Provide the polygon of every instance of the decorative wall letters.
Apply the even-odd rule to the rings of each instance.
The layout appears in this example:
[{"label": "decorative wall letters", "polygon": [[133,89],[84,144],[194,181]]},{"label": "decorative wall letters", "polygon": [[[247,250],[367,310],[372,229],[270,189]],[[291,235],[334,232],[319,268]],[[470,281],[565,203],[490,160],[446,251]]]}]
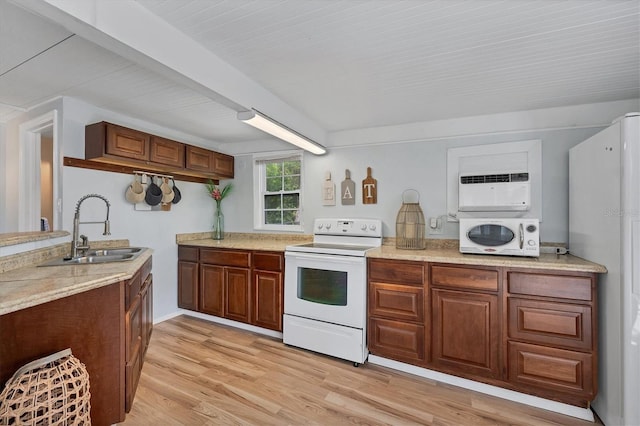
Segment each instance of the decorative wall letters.
[{"label": "decorative wall letters", "polygon": [[367,167],[367,176],[362,182],[362,204],[377,204],[377,180],[373,179],[371,175],[372,171],[371,167]]},{"label": "decorative wall letters", "polygon": [[341,197],[343,205],[355,205],[355,182],[350,179],[350,172],[347,168],[345,171],[345,180],[341,184]]},{"label": "decorative wall letters", "polygon": [[336,206],[335,188],[335,184],[331,180],[331,174],[328,170],[325,174],[325,179],[322,185],[322,204],[328,206]]}]

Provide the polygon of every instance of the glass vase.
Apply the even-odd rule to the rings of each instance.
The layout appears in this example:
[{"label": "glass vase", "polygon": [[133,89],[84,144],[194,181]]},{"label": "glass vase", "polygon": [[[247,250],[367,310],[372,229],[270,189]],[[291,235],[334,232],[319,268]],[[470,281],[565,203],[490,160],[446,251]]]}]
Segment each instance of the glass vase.
[{"label": "glass vase", "polygon": [[220,203],[217,203],[216,210],[214,214],[213,228],[212,237],[215,240],[220,240],[224,239],[224,216],[221,209]]}]

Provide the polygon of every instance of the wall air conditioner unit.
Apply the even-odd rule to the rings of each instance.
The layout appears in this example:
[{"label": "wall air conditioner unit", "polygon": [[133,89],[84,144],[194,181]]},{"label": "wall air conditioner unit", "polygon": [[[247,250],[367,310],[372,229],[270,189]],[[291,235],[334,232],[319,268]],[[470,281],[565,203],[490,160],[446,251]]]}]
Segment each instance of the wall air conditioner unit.
[{"label": "wall air conditioner unit", "polygon": [[529,172],[519,172],[517,173],[473,174],[459,175],[459,202],[458,211],[482,211],[486,212],[497,211],[525,211],[531,209]]}]

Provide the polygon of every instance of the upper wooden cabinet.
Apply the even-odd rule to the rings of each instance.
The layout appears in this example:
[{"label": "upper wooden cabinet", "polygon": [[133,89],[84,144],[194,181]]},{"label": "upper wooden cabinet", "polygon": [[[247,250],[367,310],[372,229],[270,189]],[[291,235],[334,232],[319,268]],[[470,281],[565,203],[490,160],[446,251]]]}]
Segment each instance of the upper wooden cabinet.
[{"label": "upper wooden cabinet", "polygon": [[174,167],[177,169],[182,169],[185,165],[185,144],[171,140],[155,136],[151,136],[150,143],[150,153],[149,158],[151,162],[163,164]]},{"label": "upper wooden cabinet", "polygon": [[234,171],[234,158],[231,156],[192,146],[187,146],[186,151],[186,167],[187,169],[211,173],[222,176],[229,176],[233,177]]},{"label": "upper wooden cabinet", "polygon": [[[138,168],[153,173],[170,174],[179,179],[201,182],[205,182],[209,179],[234,178],[234,158],[228,155],[189,145],[176,141],[106,122],[99,122],[85,126],[85,159],[118,166]],[[125,171],[114,167],[113,171]]]}]

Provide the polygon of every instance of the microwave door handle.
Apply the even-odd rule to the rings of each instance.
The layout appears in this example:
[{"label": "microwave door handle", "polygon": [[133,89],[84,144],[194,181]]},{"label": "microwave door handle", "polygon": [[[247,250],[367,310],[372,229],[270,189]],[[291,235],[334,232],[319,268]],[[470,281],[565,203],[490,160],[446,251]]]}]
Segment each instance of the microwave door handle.
[{"label": "microwave door handle", "polygon": [[523,249],[524,243],[524,232],[523,225],[524,224],[520,223],[519,228],[519,243],[520,249]]}]

